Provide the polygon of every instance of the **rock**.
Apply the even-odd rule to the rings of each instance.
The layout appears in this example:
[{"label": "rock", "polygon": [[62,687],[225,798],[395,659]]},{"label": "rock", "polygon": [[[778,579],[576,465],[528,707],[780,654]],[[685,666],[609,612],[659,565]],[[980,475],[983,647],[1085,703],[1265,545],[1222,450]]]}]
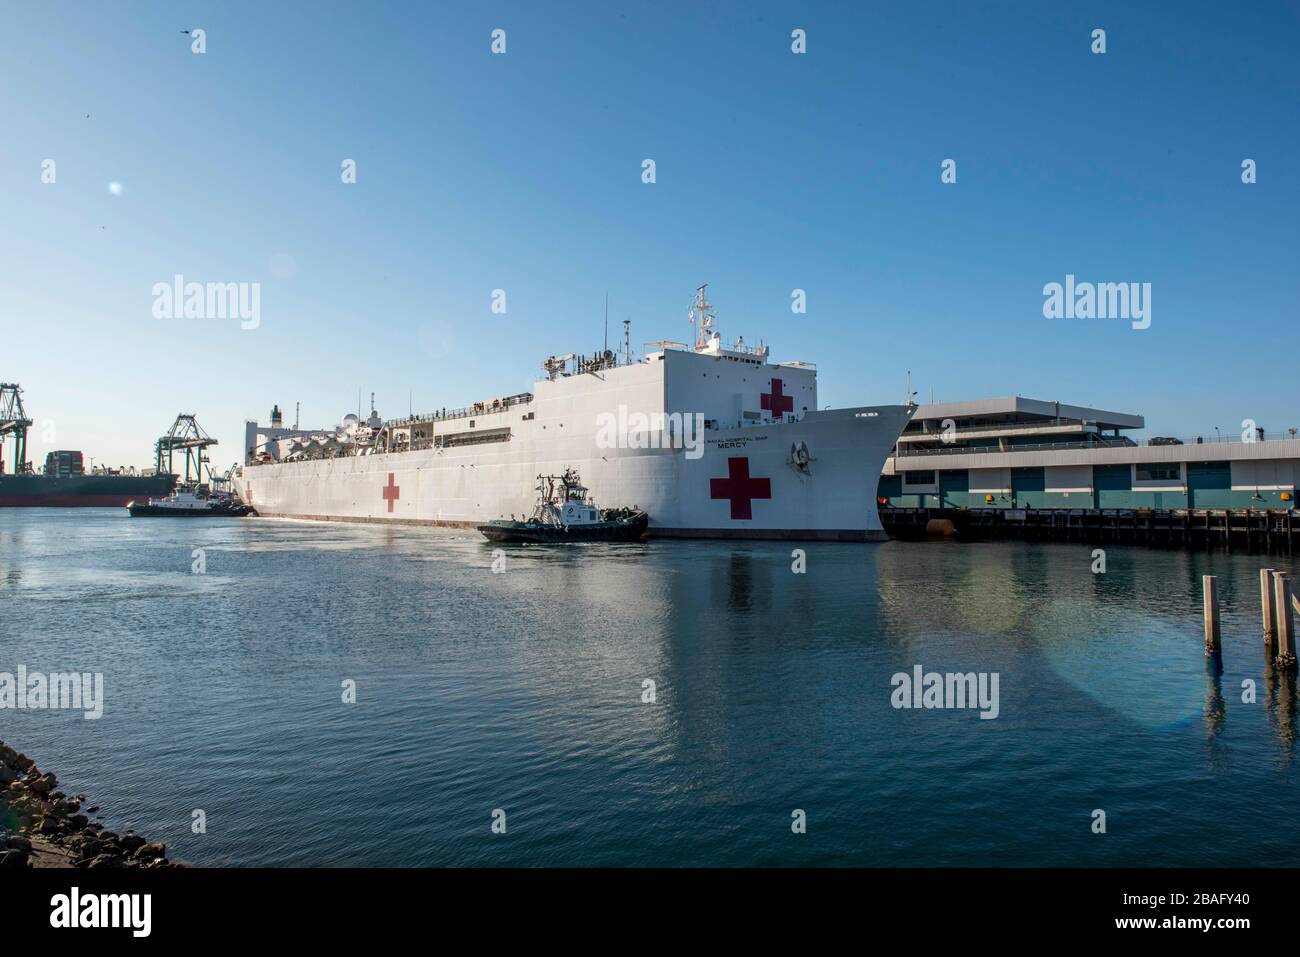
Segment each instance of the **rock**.
[{"label": "rock", "polygon": [[91,837],[84,837],[76,846],[83,858],[90,859],[104,852],[105,846],[103,842]]},{"label": "rock", "polygon": [[[102,822],[93,820],[88,816],[101,810],[98,805],[89,805],[86,794],[71,796],[58,788],[58,779],[54,773],[41,771],[33,760],[0,741],[0,869],[29,868],[38,858],[41,866],[72,866],[97,869],[181,867],[166,860],[167,846],[129,828],[123,836],[106,830]],[[42,836],[34,850],[32,838],[23,835]]]},{"label": "rock", "polygon": [[9,803],[13,813],[21,818],[30,818],[38,808],[37,804],[24,796]]}]

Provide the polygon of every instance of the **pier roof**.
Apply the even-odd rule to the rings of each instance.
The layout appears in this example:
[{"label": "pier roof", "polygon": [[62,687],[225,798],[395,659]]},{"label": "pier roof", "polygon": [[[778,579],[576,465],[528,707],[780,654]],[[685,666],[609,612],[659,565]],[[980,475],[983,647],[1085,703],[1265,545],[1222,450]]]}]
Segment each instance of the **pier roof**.
[{"label": "pier roof", "polygon": [[1034,399],[1018,396],[1010,396],[955,402],[932,403],[919,406],[913,418],[913,423],[929,420],[983,418],[1006,416],[1009,420],[1031,418],[1070,419],[1086,421],[1101,428],[1138,429],[1145,427],[1144,416],[1052,401]]}]

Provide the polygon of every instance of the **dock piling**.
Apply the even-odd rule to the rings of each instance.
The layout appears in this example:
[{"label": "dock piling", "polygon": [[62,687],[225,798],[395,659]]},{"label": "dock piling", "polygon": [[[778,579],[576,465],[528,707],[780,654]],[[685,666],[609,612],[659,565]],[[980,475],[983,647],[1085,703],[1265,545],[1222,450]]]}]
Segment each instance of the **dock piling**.
[{"label": "dock piling", "polygon": [[1290,670],[1295,669],[1297,663],[1290,575],[1282,572],[1273,572],[1273,604],[1276,624],[1277,652],[1275,663],[1279,668]]},{"label": "dock piling", "polygon": [[1263,631],[1265,644],[1272,644],[1276,636],[1276,615],[1274,609],[1272,576],[1276,570],[1272,568],[1265,568],[1260,570],[1260,593]]},{"label": "dock piling", "polygon": [[1221,656],[1221,641],[1220,610],[1217,592],[1217,577],[1212,575],[1204,575],[1203,580],[1203,611],[1206,655],[1216,657]]}]

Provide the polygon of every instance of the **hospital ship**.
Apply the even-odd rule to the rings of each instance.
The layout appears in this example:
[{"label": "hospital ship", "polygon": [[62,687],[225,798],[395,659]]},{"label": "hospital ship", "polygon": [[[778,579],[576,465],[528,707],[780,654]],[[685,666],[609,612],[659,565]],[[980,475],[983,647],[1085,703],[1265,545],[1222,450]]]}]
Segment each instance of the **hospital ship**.
[{"label": "hospital ship", "polygon": [[694,346],[668,341],[648,343],[644,356],[631,355],[625,322],[623,350],[547,357],[532,392],[495,397],[460,408],[390,420],[350,414],[333,430],[285,428],[277,406],[270,425],[246,424],[245,461],[232,475],[234,492],[261,517],[353,522],[401,523],[469,527],[528,514],[535,505],[537,476],[574,471],[602,505],[647,511],[651,537],[866,541],[886,538],[877,511],[877,486],[883,465],[915,409],[911,404],[819,409],[816,364],[804,361],[773,363],[768,345],[724,344],[702,285],[689,312],[696,333]]}]

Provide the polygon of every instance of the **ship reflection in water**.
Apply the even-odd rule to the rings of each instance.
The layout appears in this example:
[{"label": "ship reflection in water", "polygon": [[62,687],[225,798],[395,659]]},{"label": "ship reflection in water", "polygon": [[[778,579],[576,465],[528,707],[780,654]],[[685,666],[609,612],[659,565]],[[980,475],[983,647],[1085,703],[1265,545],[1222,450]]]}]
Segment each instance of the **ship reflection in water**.
[{"label": "ship reflection in water", "polygon": [[[1090,548],[1060,545],[726,543],[693,541],[500,548],[505,570],[493,572],[494,547],[469,531],[290,522],[142,523],[94,510],[0,511],[0,590],[10,627],[0,634],[0,669],[103,671],[106,713],[97,723],[66,712],[6,711],[5,738],[57,772],[70,789],[102,797],[109,827],[160,835],[174,859],[196,864],[523,865],[1284,865],[1300,855],[1300,836],[1259,803],[1296,788],[1296,682],[1267,668],[1256,602],[1259,558],[1108,548],[1106,573],[1093,575]],[[974,709],[894,709],[891,677],[915,669],[999,674],[998,718],[984,721]],[[1219,575],[1224,631],[1223,672],[1206,667],[1200,630],[1200,575]],[[194,807],[207,812],[208,834],[189,832]],[[507,812],[507,834],[491,834],[491,811]],[[1091,833],[1092,810],[1107,811],[1107,834]],[[807,812],[807,834],[791,833],[792,810]],[[193,549],[204,549],[206,574],[192,573]],[[341,686],[356,681],[356,704],[343,704]]]}]

